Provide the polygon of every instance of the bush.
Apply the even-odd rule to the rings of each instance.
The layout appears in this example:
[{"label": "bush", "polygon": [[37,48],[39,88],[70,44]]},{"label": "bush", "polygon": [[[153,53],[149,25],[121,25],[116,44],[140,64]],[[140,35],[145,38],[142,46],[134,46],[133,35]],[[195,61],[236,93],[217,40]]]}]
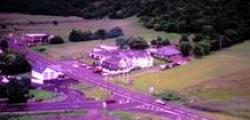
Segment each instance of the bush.
[{"label": "bush", "polygon": [[35,50],[39,52],[43,52],[47,50],[44,48],[36,48]]},{"label": "bush", "polygon": [[175,92],[170,91],[172,92],[167,91],[166,92],[162,92],[164,93],[153,95],[165,101],[180,101],[184,99],[185,98],[180,97],[182,96]]},{"label": "bush", "polygon": [[58,26],[58,21],[54,20],[51,22],[56,26]]},{"label": "bush", "polygon": [[123,30],[119,27],[115,27],[113,28],[107,33],[108,35],[107,34],[108,38],[117,38],[115,37],[123,36],[124,35]]},{"label": "bush", "polygon": [[75,42],[79,41],[83,41],[82,38],[82,34],[80,30],[73,30],[70,32],[69,39],[70,41]]},{"label": "bush", "polygon": [[196,57],[198,57],[198,58],[203,56],[204,54],[204,50],[203,46],[199,44],[195,44],[194,47],[193,52]]},{"label": "bush", "polygon": [[0,59],[0,63],[3,63],[1,64],[0,64],[0,68],[1,74],[6,75],[13,75],[20,74],[24,73],[31,72],[31,66],[25,58],[25,57],[21,55],[18,55],[10,53],[5,56],[4,56]]},{"label": "bush", "polygon": [[55,36],[54,38],[50,39],[50,44],[60,44],[64,43],[64,40],[59,36]]},{"label": "bush", "polygon": [[129,39],[124,36],[120,36],[122,37],[118,37],[115,41],[116,41],[116,46],[118,46],[122,49],[128,48],[128,45]]},{"label": "bush", "polygon": [[7,27],[7,25],[3,24],[1,24],[1,29],[6,29]]},{"label": "bush", "polygon": [[0,48],[4,50],[8,49],[9,47],[8,43],[6,39],[0,36]]},{"label": "bush", "polygon": [[202,28],[202,33],[206,35],[212,35],[214,31],[214,29],[212,25],[204,25]]},{"label": "bush", "polygon": [[128,44],[131,49],[141,50],[145,49],[149,47],[148,43],[141,37],[136,38],[130,37],[132,38],[129,38]]},{"label": "bush", "polygon": [[184,41],[189,42],[190,41],[188,37],[188,35],[184,34],[180,37],[182,38],[179,40],[180,43]]},{"label": "bush", "polygon": [[204,40],[204,36],[201,34],[196,34],[194,38],[193,37],[193,42],[197,42],[202,41],[203,38]]},{"label": "bush", "polygon": [[206,40],[199,42],[198,44],[203,47],[204,55],[208,55],[210,53],[211,49],[212,45],[211,47],[211,42]]},{"label": "bush", "polygon": [[7,90],[5,85],[1,85],[0,83],[0,98],[4,98],[7,97]]},{"label": "bush", "polygon": [[[97,39],[105,40],[107,36],[107,33],[105,29],[98,29],[94,34],[99,38]],[[87,35],[87,34],[86,33],[86,35]]]},{"label": "bush", "polygon": [[184,41],[182,42],[181,42],[180,46],[180,50],[182,54],[183,57],[185,57],[189,56],[190,52],[190,51],[192,48],[191,44],[189,43],[191,42]]}]

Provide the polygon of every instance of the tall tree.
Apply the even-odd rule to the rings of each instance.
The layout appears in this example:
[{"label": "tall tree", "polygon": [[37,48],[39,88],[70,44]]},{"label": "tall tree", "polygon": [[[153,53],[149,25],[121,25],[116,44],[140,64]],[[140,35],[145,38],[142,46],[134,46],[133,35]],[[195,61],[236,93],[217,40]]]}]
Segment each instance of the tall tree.
[{"label": "tall tree", "polygon": [[31,80],[27,78],[19,78],[21,79],[13,78],[8,79],[10,80],[8,84],[7,85],[7,92],[8,102],[11,103],[26,103],[29,97],[29,90],[31,86],[29,81]]}]

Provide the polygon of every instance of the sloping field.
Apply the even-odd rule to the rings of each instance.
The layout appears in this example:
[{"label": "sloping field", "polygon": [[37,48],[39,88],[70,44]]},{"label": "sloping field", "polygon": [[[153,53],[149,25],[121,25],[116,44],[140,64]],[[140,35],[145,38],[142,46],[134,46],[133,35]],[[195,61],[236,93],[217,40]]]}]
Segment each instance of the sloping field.
[{"label": "sloping field", "polygon": [[[69,34],[72,29],[77,29],[85,31],[88,30],[94,31],[98,29],[110,29],[117,26],[121,27],[126,35],[129,36],[141,36],[145,38],[146,40],[150,40],[155,38],[159,36],[167,37],[171,39],[175,39],[180,37],[179,34],[172,33],[168,34],[167,34],[163,32],[156,32],[152,30],[146,29],[137,22],[137,18],[136,17],[132,17],[127,19],[111,19],[89,20],[83,19],[79,17],[68,17],[52,16],[36,15],[14,14],[16,13],[11,14],[7,13],[0,13],[0,24],[5,23],[3,24],[10,23],[14,25],[10,25],[5,29],[1,29],[0,27],[0,33],[9,32],[11,31],[18,34],[30,32],[48,32],[53,33],[53,34],[62,36],[65,40],[69,40],[68,39]],[[52,22],[57,20],[59,24],[56,27]]]},{"label": "sloping field", "polygon": [[165,71],[154,73],[147,74],[139,76],[134,77],[135,82],[134,87],[141,90],[146,90],[151,86],[155,86],[157,90],[163,91],[166,90],[173,90],[180,91],[190,86],[209,80],[216,79],[222,76],[234,73],[243,70],[250,68],[249,59],[250,61],[250,55],[249,50],[250,42],[248,41],[246,42],[235,46],[215,53],[212,55],[205,57],[201,59],[196,59],[194,60],[190,63],[186,65]]},{"label": "sloping field", "polygon": [[[138,76],[133,77],[134,81],[133,88],[144,91],[148,91],[150,86],[154,86],[156,91],[156,92],[173,91],[177,91],[186,96],[188,100],[192,100],[192,102],[188,104],[196,109],[204,111],[215,111],[220,114],[216,114],[206,113],[209,115],[220,120],[237,120],[250,119],[250,93],[250,87],[249,89],[250,79],[250,40],[243,43],[223,50],[201,59],[196,59],[189,64],[176,68],[166,71],[159,72],[155,73],[148,73],[144,75]],[[236,117],[229,117],[234,116]]]}]

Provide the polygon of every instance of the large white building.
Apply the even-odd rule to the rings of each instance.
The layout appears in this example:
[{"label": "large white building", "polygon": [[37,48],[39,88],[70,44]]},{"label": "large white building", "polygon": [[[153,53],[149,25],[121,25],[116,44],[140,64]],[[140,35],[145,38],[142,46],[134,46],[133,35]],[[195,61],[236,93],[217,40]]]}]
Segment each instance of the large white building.
[{"label": "large white building", "polygon": [[139,68],[147,68],[153,66],[154,59],[151,57],[150,53],[144,50],[123,50],[116,48],[118,49],[109,49],[97,48],[99,49],[94,49],[93,51],[89,53],[90,57],[95,58],[93,59],[98,59],[103,68],[103,71],[111,74],[115,74],[126,73],[138,67]]}]

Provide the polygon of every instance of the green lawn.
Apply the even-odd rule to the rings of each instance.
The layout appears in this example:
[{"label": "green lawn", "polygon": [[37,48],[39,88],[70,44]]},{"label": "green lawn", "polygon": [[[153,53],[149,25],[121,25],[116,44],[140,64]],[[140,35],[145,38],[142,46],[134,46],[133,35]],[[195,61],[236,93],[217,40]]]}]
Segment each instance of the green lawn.
[{"label": "green lawn", "polygon": [[244,43],[215,53],[209,56],[205,57],[201,59],[195,59],[190,63],[186,65],[175,68],[170,70],[153,73],[148,73],[144,75],[134,77],[133,79],[135,80],[133,87],[140,90],[147,91],[150,86],[154,86],[157,90],[161,91],[172,90],[180,91],[183,89],[196,84],[203,82],[207,80],[215,79],[221,76],[225,75],[245,69],[250,68],[249,60],[250,58],[250,53],[248,52],[250,48],[247,46],[250,46],[250,42],[248,41]]},{"label": "green lawn", "polygon": [[87,112],[80,110],[82,111],[79,111],[75,112],[77,111],[63,112],[57,112],[47,113],[31,114],[14,115],[0,115],[0,119],[3,120],[67,120],[72,119],[76,120],[77,118],[77,120],[84,116],[86,113]]},{"label": "green lawn", "polygon": [[34,97],[31,99],[34,99],[34,101],[43,101],[51,99],[57,96],[55,95],[57,94],[43,90],[30,90],[30,94]]},{"label": "green lawn", "polygon": [[[144,37],[147,41],[154,39],[159,36],[166,37],[170,39],[174,39],[180,35],[173,33],[166,34],[165,32],[157,32],[151,29],[147,29],[144,27],[139,23],[138,22],[138,18],[134,17],[132,17],[125,19],[108,19],[108,18],[96,20],[89,20],[83,19],[79,17],[66,17],[56,16],[34,15],[21,14],[13,13],[1,13],[0,19],[1,19],[0,23],[4,23],[9,22],[13,23],[20,22],[28,23],[31,21],[35,23],[38,22],[51,22],[56,19],[59,23],[57,27],[51,23],[52,24],[45,24],[23,25],[16,25],[15,27],[21,30],[19,31],[14,31],[14,28],[10,27],[6,30],[8,31],[12,31],[17,34],[20,34],[30,32],[48,32],[56,35],[63,36],[61,37],[67,41],[68,41],[68,37],[70,32],[72,29],[76,29],[84,31],[88,30],[95,31],[98,29],[106,29],[108,30],[114,27],[118,26],[122,28],[126,36],[140,36]],[[70,22],[64,22],[66,21],[72,21]]]},{"label": "green lawn", "polygon": [[[157,72],[153,73],[149,73],[139,76],[134,76],[133,79],[135,80],[132,86],[125,85],[128,87],[146,92],[148,92],[148,90],[151,86],[155,86],[155,92],[158,94],[163,93],[167,91],[175,91],[193,100],[193,97],[197,98],[196,104],[211,109],[217,109],[221,110],[224,115],[220,114],[216,114],[206,113],[210,116],[216,118],[220,120],[241,120],[243,118],[250,118],[249,114],[250,112],[250,91],[249,87],[250,81],[250,66],[249,62],[250,58],[250,41],[246,41],[246,42],[214,53],[201,59],[195,59],[189,64],[165,71]],[[116,82],[118,84],[123,85],[125,84],[119,84],[122,82]],[[237,117],[229,117],[228,115]]]},{"label": "green lawn", "polygon": [[164,117],[164,119],[158,116],[147,114],[132,112],[134,113],[130,112],[115,112],[112,114],[121,120],[166,120]]},{"label": "green lawn", "polygon": [[84,92],[85,97],[90,98],[91,98],[95,99],[99,101],[101,100],[105,100],[109,98],[111,96],[109,92],[108,91],[101,88],[97,87],[90,86],[86,84],[81,83],[73,86],[71,87],[75,89],[76,89],[82,92],[83,94]]}]

